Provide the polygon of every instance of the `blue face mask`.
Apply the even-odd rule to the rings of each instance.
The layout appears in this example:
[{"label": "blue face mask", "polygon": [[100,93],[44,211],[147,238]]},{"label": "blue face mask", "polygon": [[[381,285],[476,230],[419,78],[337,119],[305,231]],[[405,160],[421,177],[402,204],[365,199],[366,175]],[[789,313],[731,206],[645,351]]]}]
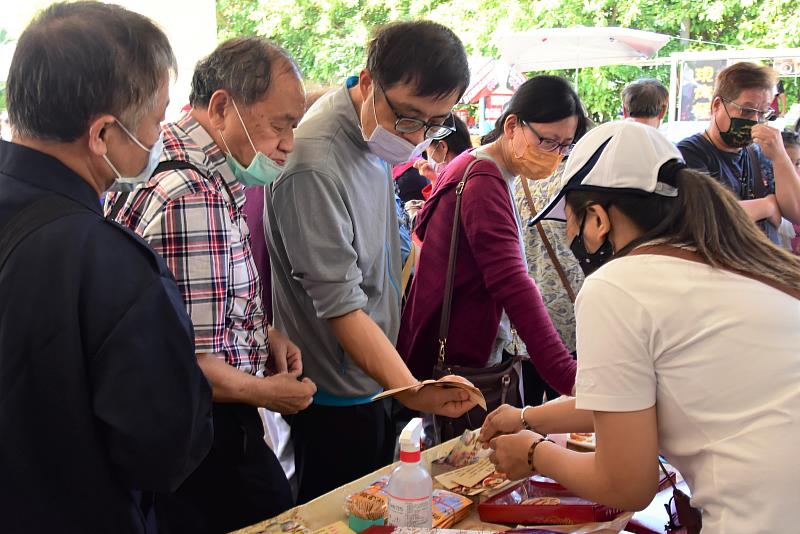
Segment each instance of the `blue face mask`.
[{"label": "blue face mask", "polygon": [[283,171],[283,168],[261,152],[256,150],[248,131],[243,121],[234,100],[231,101],[246,135],[250,143],[255,155],[249,166],[245,167],[233,157],[221,131],[218,130],[226,150],[226,160],[238,182],[245,186],[267,186],[276,180]]},{"label": "blue face mask", "polygon": [[139,185],[148,181],[158,164],[164,151],[163,136],[163,130],[160,134],[153,146],[149,149],[138,140],[118,119],[117,123],[120,127],[136,145],[149,154],[148,160],[144,168],[137,176],[131,177],[123,177],[105,154],[102,156],[118,178],[107,191],[113,192],[128,192],[132,191]]}]

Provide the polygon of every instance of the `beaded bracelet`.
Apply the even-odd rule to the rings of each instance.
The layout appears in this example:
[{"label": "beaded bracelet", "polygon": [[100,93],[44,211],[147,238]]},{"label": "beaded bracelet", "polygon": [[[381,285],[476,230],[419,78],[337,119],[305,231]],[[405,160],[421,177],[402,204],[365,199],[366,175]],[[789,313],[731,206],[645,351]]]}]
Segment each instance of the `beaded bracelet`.
[{"label": "beaded bracelet", "polygon": [[534,452],[536,447],[541,443],[545,441],[552,443],[555,443],[546,437],[542,437],[537,440],[533,442],[528,452],[528,464],[531,472],[535,472],[534,461],[533,463],[534,457]]}]

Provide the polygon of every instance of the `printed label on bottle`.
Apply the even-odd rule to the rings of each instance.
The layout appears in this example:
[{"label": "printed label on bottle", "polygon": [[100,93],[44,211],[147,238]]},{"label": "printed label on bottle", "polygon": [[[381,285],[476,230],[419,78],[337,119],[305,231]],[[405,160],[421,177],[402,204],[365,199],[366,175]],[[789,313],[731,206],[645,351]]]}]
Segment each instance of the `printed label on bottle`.
[{"label": "printed label on bottle", "polygon": [[430,496],[421,498],[413,499],[400,498],[389,495],[388,510],[388,525],[398,527],[432,528],[432,500]]}]

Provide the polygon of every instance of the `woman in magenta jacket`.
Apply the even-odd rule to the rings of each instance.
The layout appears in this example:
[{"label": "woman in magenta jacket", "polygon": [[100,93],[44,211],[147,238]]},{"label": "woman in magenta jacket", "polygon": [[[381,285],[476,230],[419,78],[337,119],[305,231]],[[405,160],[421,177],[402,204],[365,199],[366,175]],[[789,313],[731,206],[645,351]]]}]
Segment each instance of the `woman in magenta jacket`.
[{"label": "woman in magenta jacket", "polygon": [[403,314],[397,348],[416,377],[430,378],[438,353],[438,336],[456,198],[455,188],[471,162],[479,160],[472,168],[462,196],[460,238],[455,270],[452,310],[447,345],[447,364],[481,368],[497,364],[503,357],[503,348],[510,340],[511,324],[526,345],[534,366],[545,381],[561,394],[570,394],[574,387],[576,364],[554,328],[537,288],[528,274],[523,247],[522,232],[526,230],[513,202],[513,179],[519,175],[534,180],[550,176],[578,138],[585,133],[588,121],[578,96],[564,79],[551,76],[537,76],[525,82],[515,94],[492,132],[483,139],[483,146],[460,155],[447,166],[417,219],[416,233],[424,241],[419,264]]}]

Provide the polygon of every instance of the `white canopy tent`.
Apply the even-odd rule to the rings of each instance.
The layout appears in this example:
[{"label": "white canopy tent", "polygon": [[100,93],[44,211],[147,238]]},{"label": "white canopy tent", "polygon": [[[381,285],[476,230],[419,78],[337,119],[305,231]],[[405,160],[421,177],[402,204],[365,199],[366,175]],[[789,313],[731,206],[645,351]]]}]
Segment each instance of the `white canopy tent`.
[{"label": "white canopy tent", "polygon": [[564,28],[539,29],[520,33],[502,34],[495,37],[502,59],[524,72],[548,70],[573,69],[611,65],[627,64],[642,65],[653,56],[669,41],[670,36],[657,33],[618,27],[573,27]]}]

